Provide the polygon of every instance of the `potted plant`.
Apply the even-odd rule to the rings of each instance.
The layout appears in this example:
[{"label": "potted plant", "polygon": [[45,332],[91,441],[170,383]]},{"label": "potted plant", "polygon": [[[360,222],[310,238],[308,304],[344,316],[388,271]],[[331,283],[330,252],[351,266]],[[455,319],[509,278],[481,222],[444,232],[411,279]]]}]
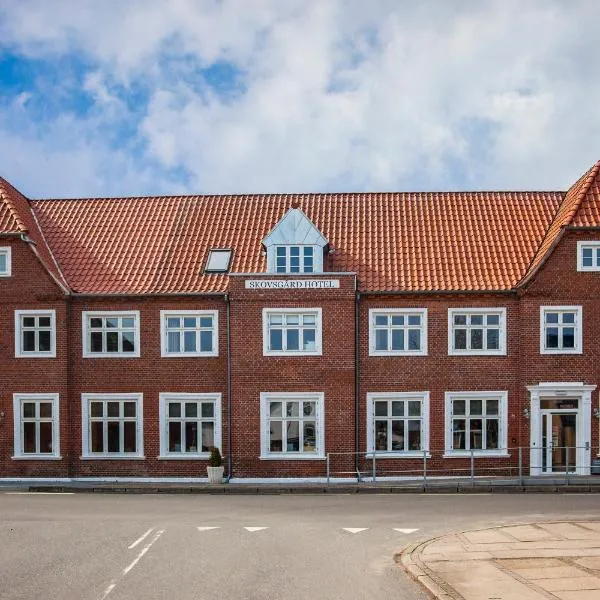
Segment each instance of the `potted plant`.
[{"label": "potted plant", "polygon": [[210,452],[210,456],[208,462],[207,470],[208,478],[209,483],[223,483],[223,472],[224,474],[223,460],[218,447],[212,447]]}]

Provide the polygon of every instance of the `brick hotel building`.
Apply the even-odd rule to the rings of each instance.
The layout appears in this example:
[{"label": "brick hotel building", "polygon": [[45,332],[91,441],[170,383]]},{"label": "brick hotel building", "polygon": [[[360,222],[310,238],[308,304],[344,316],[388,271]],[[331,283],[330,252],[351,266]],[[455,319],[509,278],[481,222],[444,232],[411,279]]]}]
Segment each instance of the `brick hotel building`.
[{"label": "brick hotel building", "polygon": [[473,457],[490,469],[515,464],[516,447],[523,447],[526,472],[539,476],[566,471],[587,475],[599,449],[600,318],[600,161],[565,192],[493,192],[305,194],[31,200],[0,178],[0,479],[204,479],[209,447],[221,447],[228,477],[235,479],[323,478],[328,453],[333,477],[351,478],[368,469],[375,450],[379,476],[401,476],[417,472],[425,461],[432,473],[458,473]]}]

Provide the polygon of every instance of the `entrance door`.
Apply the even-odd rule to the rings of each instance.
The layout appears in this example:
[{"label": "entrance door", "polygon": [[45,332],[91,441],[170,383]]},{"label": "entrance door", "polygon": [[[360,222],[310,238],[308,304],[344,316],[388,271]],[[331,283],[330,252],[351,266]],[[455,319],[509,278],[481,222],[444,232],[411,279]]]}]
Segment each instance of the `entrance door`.
[{"label": "entrance door", "polygon": [[542,473],[557,473],[576,472],[577,456],[577,411],[561,412],[543,409],[541,416],[542,434]]}]

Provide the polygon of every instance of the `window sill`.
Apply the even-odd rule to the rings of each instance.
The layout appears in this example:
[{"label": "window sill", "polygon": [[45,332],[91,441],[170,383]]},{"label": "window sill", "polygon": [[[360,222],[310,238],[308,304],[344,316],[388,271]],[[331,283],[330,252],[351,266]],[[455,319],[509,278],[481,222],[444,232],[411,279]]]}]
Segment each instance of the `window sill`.
[{"label": "window sill", "polygon": [[496,357],[503,356],[507,356],[506,351],[496,351],[498,350],[490,351],[468,351],[452,350],[448,352],[448,356],[485,356]]},{"label": "window sill", "polygon": [[322,351],[321,350],[317,351],[264,351],[262,356],[281,357],[303,357],[318,356],[322,356]]},{"label": "window sill", "polygon": [[188,453],[184,454],[179,455],[172,454],[168,455],[160,455],[156,457],[159,460],[204,460],[204,461],[209,459],[210,455],[209,453],[197,454]]},{"label": "window sill", "polygon": [[136,353],[132,353],[128,354],[120,353],[100,353],[96,354],[84,353],[82,358],[88,359],[92,359],[99,358],[103,359],[106,358],[121,359],[140,358],[140,352]]},{"label": "window sill", "polygon": [[418,351],[388,351],[390,352],[382,351],[376,351],[372,350],[368,353],[370,357],[395,357],[393,356],[402,357],[407,356],[414,357],[421,356],[425,357],[428,356],[428,352]]},{"label": "window sill", "polygon": [[56,353],[19,353],[15,354],[15,358],[22,358],[26,359],[30,358],[37,359],[43,358],[52,359],[56,359]]},{"label": "window sill", "polygon": [[62,456],[50,455],[16,455],[11,457],[12,460],[25,460],[40,461],[38,460],[47,461],[56,461],[64,459]]},{"label": "window sill", "polygon": [[[422,459],[424,456],[423,451],[397,452],[385,452],[377,452],[376,453],[370,452],[365,455],[365,458],[373,459],[374,455],[376,459],[413,459],[418,458]],[[426,452],[425,457],[427,458],[431,458],[430,452]]]},{"label": "window sill", "polygon": [[322,461],[326,459],[326,457],[322,455],[293,454],[287,453],[283,453],[276,455],[262,455],[258,458],[261,460],[277,460],[281,461],[292,460],[305,460]]},{"label": "window sill", "polygon": [[[498,452],[476,451],[472,454],[474,458],[507,458],[511,457],[511,454],[504,452]],[[441,458],[462,458],[462,459],[471,457],[470,451],[462,451],[460,452],[445,453]]]},{"label": "window sill", "polygon": [[183,353],[161,353],[161,358],[218,358],[218,353],[212,352],[201,352],[203,353],[193,352]]},{"label": "window sill", "polygon": [[146,458],[145,456],[141,455],[114,454],[112,455],[84,455],[80,456],[80,460],[145,460]]},{"label": "window sill", "polygon": [[540,351],[540,355],[580,355],[584,352],[580,349],[571,350],[559,349],[544,349]]}]

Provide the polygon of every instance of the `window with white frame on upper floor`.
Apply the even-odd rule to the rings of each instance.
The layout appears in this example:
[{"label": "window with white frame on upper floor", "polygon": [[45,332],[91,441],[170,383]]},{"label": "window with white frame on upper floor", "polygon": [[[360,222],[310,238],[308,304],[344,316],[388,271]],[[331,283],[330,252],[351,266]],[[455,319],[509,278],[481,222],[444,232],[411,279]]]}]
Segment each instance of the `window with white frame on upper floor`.
[{"label": "window with white frame on upper floor", "polygon": [[263,355],[295,356],[300,355],[322,355],[322,314],[320,308],[302,309],[287,309],[265,308],[263,312]]},{"label": "window with white frame on upper floor", "polygon": [[448,354],[453,355],[506,355],[506,308],[453,308],[448,310]]},{"label": "window with white frame on upper floor", "polygon": [[324,458],[323,402],[325,396],[321,393],[261,393],[261,458]]},{"label": "window with white frame on upper floor", "polygon": [[401,456],[417,454],[422,455],[422,451],[428,451],[429,441],[428,427],[429,423],[429,392],[382,392],[382,393],[367,393],[367,451]]},{"label": "window with white frame on upper floor", "polygon": [[190,458],[194,457],[207,458],[212,447],[221,448],[221,394],[161,393],[159,397],[160,407],[160,445],[162,458]]},{"label": "window with white frame on upper floor", "polygon": [[82,315],[83,345],[83,356],[87,358],[98,357],[140,357],[140,316],[139,311],[116,311],[112,312],[84,311]]},{"label": "window with white frame on upper floor", "polygon": [[465,455],[473,452],[481,454],[506,454],[508,409],[507,404],[507,392],[501,391],[493,392],[447,392],[445,400],[446,404],[446,455]]},{"label": "window with white frame on upper floor", "polygon": [[427,309],[369,309],[369,353],[373,356],[381,355],[385,356],[394,355],[427,355]]},{"label": "window with white frame on upper floor", "polygon": [[11,247],[0,247],[0,277],[10,277],[12,265],[11,264]]},{"label": "window with white frame on upper floor", "polygon": [[14,416],[14,458],[44,459],[60,458],[59,441],[59,394],[13,394]]},{"label": "window with white frame on upper floor", "polygon": [[112,394],[82,394],[82,453],[84,458],[139,458],[143,456],[143,413],[142,394]]},{"label": "window with white frame on upper floor", "polygon": [[577,271],[600,271],[600,241],[579,241],[577,244]]},{"label": "window with white frame on upper floor", "polygon": [[281,274],[286,273],[314,273],[314,246],[276,246],[275,250],[276,258],[276,272]]},{"label": "window with white frame on upper floor", "polygon": [[582,306],[541,306],[540,311],[540,354],[577,354],[582,353]]},{"label": "window with white frame on upper floor", "polygon": [[42,358],[54,358],[56,355],[56,323],[55,310],[15,310],[15,356],[21,358],[25,357]]},{"label": "window with white frame on upper floor", "polygon": [[214,310],[179,311],[161,310],[161,356],[166,357],[211,357],[218,356],[218,312]]}]

